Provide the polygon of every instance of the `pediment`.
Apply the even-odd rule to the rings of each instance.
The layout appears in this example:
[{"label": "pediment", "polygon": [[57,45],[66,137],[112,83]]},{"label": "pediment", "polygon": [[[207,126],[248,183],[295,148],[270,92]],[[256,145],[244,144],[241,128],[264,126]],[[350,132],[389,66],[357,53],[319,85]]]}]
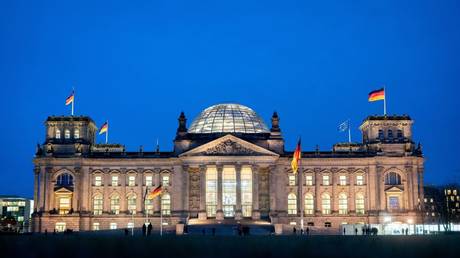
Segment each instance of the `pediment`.
[{"label": "pediment", "polygon": [[71,188],[70,187],[60,186],[59,186],[54,189],[55,194],[71,194],[73,192]]},{"label": "pediment", "polygon": [[403,192],[403,191],[402,187],[395,186],[392,186],[388,187],[386,190],[385,188],[385,192],[399,193]]},{"label": "pediment", "polygon": [[278,154],[259,146],[241,139],[235,136],[229,134],[222,137],[197,147],[181,154],[179,157],[196,156],[279,156]]}]

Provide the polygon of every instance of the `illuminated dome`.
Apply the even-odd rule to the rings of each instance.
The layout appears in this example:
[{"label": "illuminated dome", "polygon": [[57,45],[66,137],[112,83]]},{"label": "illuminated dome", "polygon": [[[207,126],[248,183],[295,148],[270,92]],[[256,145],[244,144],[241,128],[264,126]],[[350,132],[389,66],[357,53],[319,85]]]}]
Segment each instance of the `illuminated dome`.
[{"label": "illuminated dome", "polygon": [[213,133],[269,133],[269,130],[262,120],[251,108],[237,104],[218,104],[207,108],[193,121],[187,133],[194,133],[198,134]]}]

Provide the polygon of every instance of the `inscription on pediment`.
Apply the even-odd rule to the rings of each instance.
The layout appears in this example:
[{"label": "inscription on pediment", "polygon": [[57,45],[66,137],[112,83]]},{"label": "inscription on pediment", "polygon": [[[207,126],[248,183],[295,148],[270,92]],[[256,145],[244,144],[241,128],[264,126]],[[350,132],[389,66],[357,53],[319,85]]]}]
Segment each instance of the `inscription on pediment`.
[{"label": "inscription on pediment", "polygon": [[251,149],[245,147],[240,144],[235,142],[231,140],[226,140],[204,151],[202,154],[209,155],[242,155],[255,154],[255,151]]}]

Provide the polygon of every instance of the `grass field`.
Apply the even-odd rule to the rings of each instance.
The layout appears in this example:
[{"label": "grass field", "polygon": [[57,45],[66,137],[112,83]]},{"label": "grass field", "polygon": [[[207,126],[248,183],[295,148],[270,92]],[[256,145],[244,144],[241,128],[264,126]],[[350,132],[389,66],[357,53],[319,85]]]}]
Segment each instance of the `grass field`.
[{"label": "grass field", "polygon": [[77,257],[101,257],[105,258],[120,257],[241,257],[309,257],[315,258],[322,257],[370,257],[374,258],[383,257],[429,257],[433,258],[460,257],[460,235],[420,236],[311,236],[307,237],[285,236],[248,236],[244,237],[226,236],[176,236],[170,235],[161,237],[157,236],[148,237],[76,235],[24,235],[22,236],[0,236],[0,257],[16,257],[20,258],[33,257],[41,258],[52,257],[68,258]]}]

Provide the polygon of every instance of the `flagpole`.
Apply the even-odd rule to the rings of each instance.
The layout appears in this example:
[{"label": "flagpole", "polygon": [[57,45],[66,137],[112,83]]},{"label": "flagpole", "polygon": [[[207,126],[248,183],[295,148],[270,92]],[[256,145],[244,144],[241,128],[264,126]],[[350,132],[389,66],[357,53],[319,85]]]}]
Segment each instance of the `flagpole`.
[{"label": "flagpole", "polygon": [[386,89],[384,85],[384,116],[388,115],[387,114],[386,103]]},{"label": "flagpole", "polygon": [[107,125],[106,136],[106,142],[104,143],[108,144],[108,131],[109,133],[108,125],[108,121],[106,121]]},{"label": "flagpole", "polygon": [[162,212],[162,208],[161,195],[159,195],[160,201],[160,236],[162,236],[163,229],[163,225],[162,220],[163,219]]},{"label": "flagpole", "polygon": [[350,120],[348,120],[348,135],[349,143],[351,143],[351,133],[350,124]]},{"label": "flagpole", "polygon": [[73,93],[72,91],[73,97],[71,111],[71,115],[74,116],[74,109],[75,95],[75,91],[73,87]]},{"label": "flagpole", "polygon": [[[300,145],[300,149],[299,170],[300,168],[299,178],[300,196],[300,202],[301,208],[300,206],[301,216],[301,232],[304,232],[304,207],[303,184],[303,170],[301,166],[302,155],[301,154],[301,147]],[[301,139],[300,142],[301,144]]]}]

